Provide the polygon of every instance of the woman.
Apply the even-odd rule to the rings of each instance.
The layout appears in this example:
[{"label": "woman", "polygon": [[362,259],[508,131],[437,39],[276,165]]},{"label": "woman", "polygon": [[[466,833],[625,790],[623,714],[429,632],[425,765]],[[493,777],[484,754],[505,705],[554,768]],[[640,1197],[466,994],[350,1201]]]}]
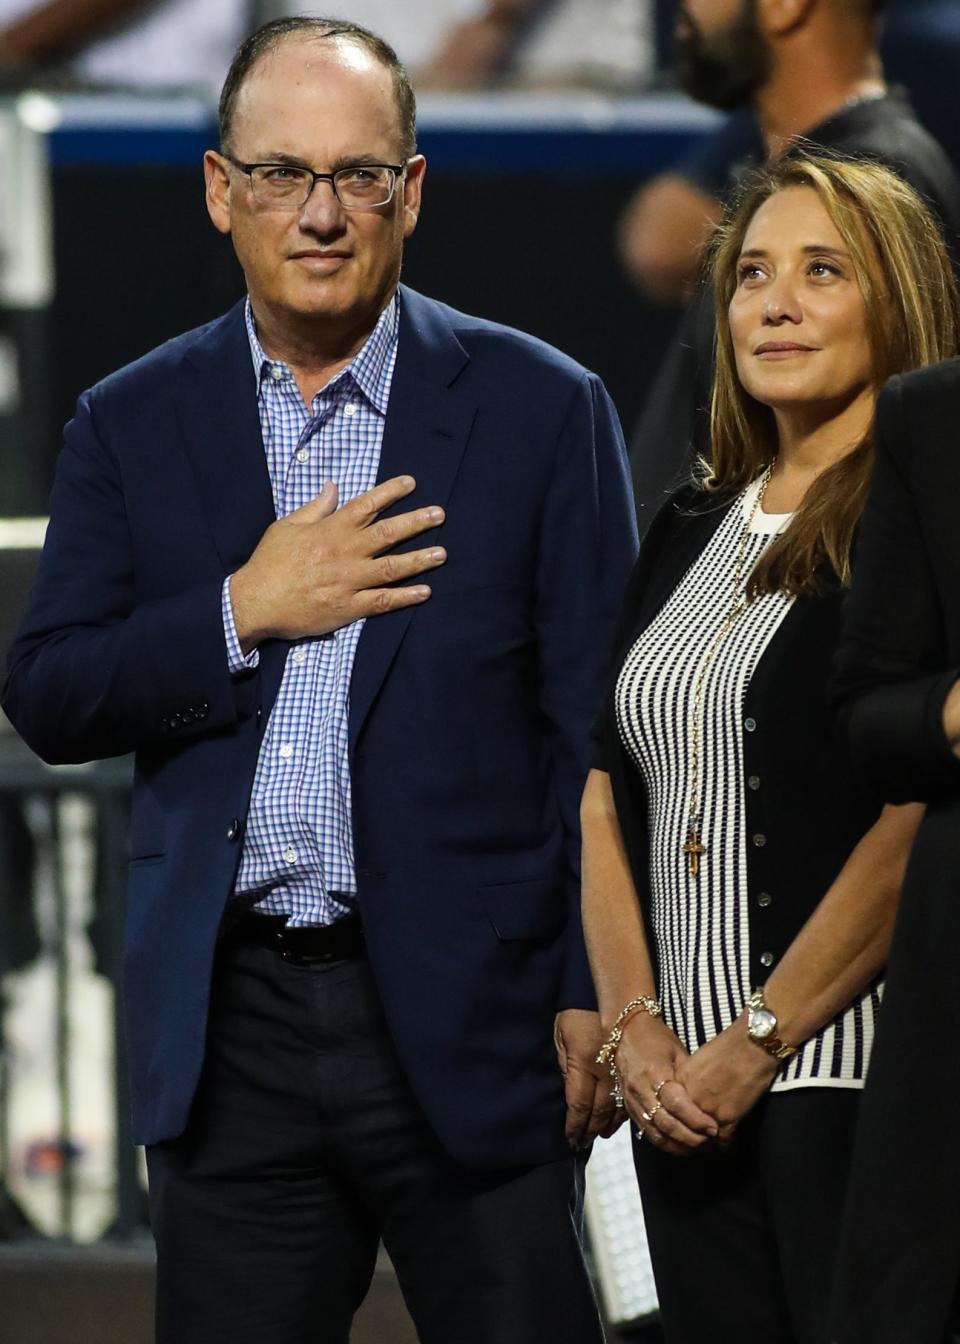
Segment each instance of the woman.
[{"label": "woman", "polygon": [[[876,467],[866,507],[841,647],[839,687],[854,758],[885,799],[924,801],[928,806],[912,852],[890,957],[882,1024],[864,1100],[851,1174],[848,1216],[839,1258],[838,1305],[831,1337],[841,1344],[928,1344],[960,1340],[960,1148],[960,994],[957,965],[960,931],[960,521],[960,360],[897,378],[885,389],[878,407]],[[915,1113],[905,1124],[903,1105]]]},{"label": "woman", "polygon": [[871,468],[871,429],[876,391],[887,377],[954,352],[960,320],[952,272],[938,229],[913,191],[880,165],[794,157],[755,179],[721,234],[712,259],[718,322],[711,468],[663,509],[649,535],[629,588],[601,735],[599,768],[590,773],[583,800],[584,919],[607,1041],[602,1054],[637,1131],[635,1153],[667,1344],[761,1340],[766,1344],[823,1344],[848,1155],[879,1002],[879,987],[904,865],[921,809],[886,805],[857,778],[834,732],[827,693],[853,539]]}]

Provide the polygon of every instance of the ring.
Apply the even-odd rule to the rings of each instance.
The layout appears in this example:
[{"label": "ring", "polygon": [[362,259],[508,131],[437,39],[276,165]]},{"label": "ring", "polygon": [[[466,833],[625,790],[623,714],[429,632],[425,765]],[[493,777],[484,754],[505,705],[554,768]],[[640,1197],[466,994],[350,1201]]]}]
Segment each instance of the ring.
[{"label": "ring", "polygon": [[654,1096],[659,1103],[661,1093],[666,1083],[667,1079],[662,1079],[654,1086]]},{"label": "ring", "polygon": [[645,1133],[645,1129],[637,1127],[636,1132],[636,1137],[638,1141],[643,1140]]},{"label": "ring", "polygon": [[653,1117],[652,1113],[648,1113],[646,1110],[642,1110],[641,1115],[643,1120],[648,1123],[651,1121]]},{"label": "ring", "polygon": [[653,1122],[660,1109],[662,1109],[662,1102],[657,1100],[648,1117],[645,1112],[643,1113],[648,1122]]}]

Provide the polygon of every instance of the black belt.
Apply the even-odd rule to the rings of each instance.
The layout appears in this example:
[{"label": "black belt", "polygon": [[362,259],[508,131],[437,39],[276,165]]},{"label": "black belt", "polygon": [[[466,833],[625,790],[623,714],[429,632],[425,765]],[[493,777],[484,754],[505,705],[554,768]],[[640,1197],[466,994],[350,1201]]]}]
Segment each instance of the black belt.
[{"label": "black belt", "polygon": [[247,912],[223,935],[222,942],[227,945],[263,946],[277,952],[287,961],[296,965],[307,965],[359,958],[365,954],[365,946],[362,924],[358,915],[348,915],[329,925],[317,925],[291,928],[286,926],[287,917],[260,915]]}]

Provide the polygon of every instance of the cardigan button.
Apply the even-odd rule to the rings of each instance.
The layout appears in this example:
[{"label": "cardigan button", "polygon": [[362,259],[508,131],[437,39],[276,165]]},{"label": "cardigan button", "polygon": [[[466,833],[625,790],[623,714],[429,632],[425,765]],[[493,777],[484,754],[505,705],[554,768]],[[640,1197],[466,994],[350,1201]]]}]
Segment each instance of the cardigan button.
[{"label": "cardigan button", "polygon": [[774,956],[772,952],[766,951],[761,954],[759,959],[762,966],[768,968],[774,963]]},{"label": "cardigan button", "polygon": [[751,733],[755,731],[757,726],[756,719],[749,717],[744,720],[744,727],[746,731]]},{"label": "cardigan button", "polygon": [[771,894],[767,892],[762,892],[758,894],[757,902],[759,907],[763,908],[767,908],[773,903],[773,898]]},{"label": "cardigan button", "polygon": [[749,776],[747,781],[749,789],[754,791],[759,790],[761,781],[759,776],[752,775]]},{"label": "cardigan button", "polygon": [[767,842],[767,838],[765,834],[761,833],[757,833],[751,838],[755,847],[760,848],[764,847]]}]

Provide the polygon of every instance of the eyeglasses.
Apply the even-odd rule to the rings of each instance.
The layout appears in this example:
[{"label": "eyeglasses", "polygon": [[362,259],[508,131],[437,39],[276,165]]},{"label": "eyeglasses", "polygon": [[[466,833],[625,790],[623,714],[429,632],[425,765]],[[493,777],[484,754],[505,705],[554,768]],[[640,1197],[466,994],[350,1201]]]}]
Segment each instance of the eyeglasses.
[{"label": "eyeglasses", "polygon": [[249,176],[254,200],[270,209],[298,211],[304,207],[319,180],[329,182],[338,201],[346,210],[370,210],[389,204],[393,197],[398,179],[406,172],[406,165],[366,164],[343,168],[331,173],[316,172],[304,166],[273,163],[243,163],[226,154],[229,162]]}]

